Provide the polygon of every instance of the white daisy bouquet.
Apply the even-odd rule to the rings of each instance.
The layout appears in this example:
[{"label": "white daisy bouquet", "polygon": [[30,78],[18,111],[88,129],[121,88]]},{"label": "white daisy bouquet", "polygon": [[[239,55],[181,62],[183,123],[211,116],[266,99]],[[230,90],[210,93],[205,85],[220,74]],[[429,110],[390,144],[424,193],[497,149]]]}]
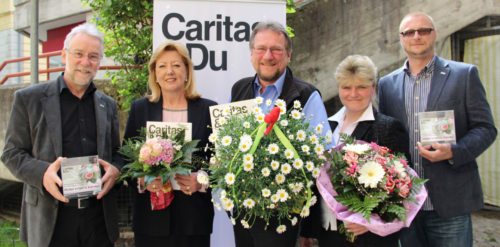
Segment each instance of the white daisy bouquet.
[{"label": "white daisy bouquet", "polygon": [[[342,135],[344,143],[336,147],[328,154],[330,166],[323,169],[317,183],[320,193],[329,207],[336,215],[337,219],[364,225],[372,232],[382,236],[393,233],[405,226],[409,225],[424,202],[427,194],[423,185],[426,180],[419,178],[415,172],[409,167],[406,158],[401,154],[394,154],[386,147],[373,143],[356,140],[347,135]],[[349,240],[354,241],[354,236],[346,232],[342,225],[339,230],[347,234]]]},{"label": "white daisy bouquet", "polygon": [[[257,105],[250,114],[228,116],[217,133],[210,136],[209,140],[215,144],[215,155],[211,160],[211,186],[220,190],[220,202],[214,202],[216,208],[221,208],[230,212],[232,224],[241,224],[246,228],[250,228],[258,217],[267,223],[266,227],[275,227],[278,234],[287,231],[285,223],[297,224],[300,217],[308,217],[309,209],[317,200],[311,191],[311,187],[319,174],[320,168],[324,162],[325,138],[321,134],[324,127],[320,124],[312,130],[303,114],[300,102],[295,100],[293,108],[287,112],[285,101],[277,99],[274,107],[266,116],[258,105],[263,104],[263,99],[259,97],[256,100]],[[269,226],[270,219],[277,220],[277,226]],[[270,99],[264,104],[271,105]]]}]

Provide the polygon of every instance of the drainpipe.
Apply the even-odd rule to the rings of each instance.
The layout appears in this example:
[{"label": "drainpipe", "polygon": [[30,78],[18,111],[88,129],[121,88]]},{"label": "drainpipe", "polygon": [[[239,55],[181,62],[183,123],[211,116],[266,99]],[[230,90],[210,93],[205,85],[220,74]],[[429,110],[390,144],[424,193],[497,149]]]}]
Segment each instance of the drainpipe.
[{"label": "drainpipe", "polygon": [[39,75],[38,70],[38,41],[39,39],[38,26],[39,10],[38,12],[39,1],[37,0],[31,0],[31,21],[30,30],[31,36],[30,34],[31,52],[31,84],[37,84],[38,82]]}]

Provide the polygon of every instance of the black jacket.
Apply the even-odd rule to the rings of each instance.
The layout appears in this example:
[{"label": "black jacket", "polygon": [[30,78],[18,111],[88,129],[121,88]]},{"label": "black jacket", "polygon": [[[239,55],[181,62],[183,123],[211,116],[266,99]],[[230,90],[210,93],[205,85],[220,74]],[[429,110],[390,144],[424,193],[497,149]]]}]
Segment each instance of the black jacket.
[{"label": "black jacket", "polygon": [[[291,70],[287,68],[286,74],[282,91],[278,98],[285,100],[288,109],[292,108],[294,100],[299,100],[302,106],[304,106],[308,100],[311,94],[315,91],[319,91],[312,85],[297,78],[294,78]],[[231,93],[231,100],[232,102],[250,99],[252,99],[256,97],[254,86],[254,82],[257,75],[253,77],[247,77],[240,80],[235,83],[232,88]]]},{"label": "black jacket", "polygon": [[[214,212],[211,200],[211,192],[203,193],[197,192],[189,196],[179,191],[174,190],[174,199],[167,209],[162,210],[152,211],[150,204],[150,195],[148,191],[144,193],[138,193],[136,186],[131,186],[134,204],[133,209],[133,226],[134,232],[155,236],[165,236],[173,234],[180,235],[204,235],[211,234],[212,230]],[[142,98],[133,102],[129,115],[125,132],[124,139],[138,136],[140,128],[145,127],[147,121],[162,121],[162,101],[161,99],[156,103],[149,102],[146,98]],[[192,122],[192,138],[200,140],[198,147],[204,147],[208,142],[208,138],[211,133],[210,123],[209,106],[216,105],[215,101],[201,98],[194,100],[188,100],[188,122]]]}]

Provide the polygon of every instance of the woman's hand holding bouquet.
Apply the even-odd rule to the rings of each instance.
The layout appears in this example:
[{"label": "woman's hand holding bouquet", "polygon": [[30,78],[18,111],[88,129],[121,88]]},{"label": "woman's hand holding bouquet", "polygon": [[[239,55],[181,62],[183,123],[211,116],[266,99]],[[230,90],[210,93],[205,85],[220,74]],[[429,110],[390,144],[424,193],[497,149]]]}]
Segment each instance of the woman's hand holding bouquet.
[{"label": "woman's hand holding bouquet", "polygon": [[[334,213],[339,220],[354,223],[365,227],[370,231],[382,237],[395,232],[405,226],[409,226],[411,222],[427,197],[427,193],[423,185],[426,180],[419,178],[409,166],[404,155],[392,154],[389,149],[372,142],[357,141],[347,135],[342,135],[344,143],[336,147],[327,155],[329,164],[322,169],[317,182],[318,189],[328,206]],[[345,225],[339,228],[348,235],[349,240],[354,241],[354,236],[345,230]]]},{"label": "woman's hand holding bouquet", "polygon": [[130,163],[123,167],[120,180],[131,179],[138,179],[139,187],[145,188],[150,191],[151,205],[153,210],[166,209],[173,199],[172,187],[169,181],[177,174],[189,175],[193,166],[192,154],[196,151],[199,140],[185,141],[184,137],[185,133],[182,131],[175,135],[167,136],[164,132],[162,136],[145,140],[145,129],[141,131],[141,137],[127,140],[121,148],[120,153],[125,156]]}]

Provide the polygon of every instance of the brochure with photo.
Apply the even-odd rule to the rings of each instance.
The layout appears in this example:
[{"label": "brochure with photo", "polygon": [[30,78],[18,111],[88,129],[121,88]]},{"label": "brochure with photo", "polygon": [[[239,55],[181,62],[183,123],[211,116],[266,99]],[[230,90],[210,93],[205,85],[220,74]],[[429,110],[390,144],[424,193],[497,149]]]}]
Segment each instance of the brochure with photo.
[{"label": "brochure with photo", "polygon": [[64,196],[70,199],[72,198],[76,198],[92,196],[98,194],[102,188],[101,172],[98,160],[98,155],[87,156],[64,159],[61,164],[61,174],[63,185],[63,192]]},{"label": "brochure with photo", "polygon": [[251,100],[246,100],[234,102],[233,103],[221,104],[209,107],[210,114],[211,118],[211,124],[214,134],[217,134],[217,131],[220,127],[226,118],[232,115],[243,114],[250,114],[253,108],[258,106],[254,99],[249,99]]},{"label": "brochure with photo", "polygon": [[449,143],[453,144],[456,143],[455,125],[454,116],[454,110],[449,110],[445,111],[419,112],[420,137],[420,141],[422,145],[429,145],[433,143]]}]

